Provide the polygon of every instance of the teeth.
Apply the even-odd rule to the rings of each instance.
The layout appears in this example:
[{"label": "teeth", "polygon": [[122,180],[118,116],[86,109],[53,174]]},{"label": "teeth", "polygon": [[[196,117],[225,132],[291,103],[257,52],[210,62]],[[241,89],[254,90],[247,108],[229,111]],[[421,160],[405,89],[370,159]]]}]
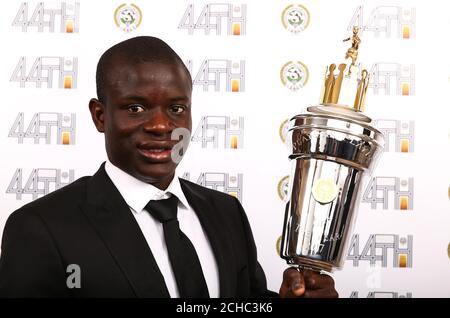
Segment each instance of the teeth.
[{"label": "teeth", "polygon": [[167,149],[151,149],[148,151],[154,152],[158,152],[159,153],[164,151]]}]

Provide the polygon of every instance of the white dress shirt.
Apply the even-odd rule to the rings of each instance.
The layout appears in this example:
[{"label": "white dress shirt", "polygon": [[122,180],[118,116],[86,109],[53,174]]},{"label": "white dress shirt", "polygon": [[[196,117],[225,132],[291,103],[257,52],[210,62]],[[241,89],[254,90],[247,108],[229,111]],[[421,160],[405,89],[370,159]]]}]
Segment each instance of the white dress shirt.
[{"label": "white dress shirt", "polygon": [[208,238],[201,225],[200,221],[192,208],[189,204],[181,188],[180,181],[176,175],[166,190],[163,191],[151,185],[137,179],[115,166],[108,160],[105,165],[106,172],[128,205],[140,228],[152,252],[158,266],[164,278],[168,290],[171,297],[176,298],[180,297],[174,274],[169,258],[163,230],[162,224],[151,216],[144,208],[150,200],[157,200],[169,198],[168,192],[174,195],[179,199],[177,216],[180,226],[180,228],[191,241],[194,246],[199,258],[210,296],[215,298],[219,297],[219,277],[217,264]]}]

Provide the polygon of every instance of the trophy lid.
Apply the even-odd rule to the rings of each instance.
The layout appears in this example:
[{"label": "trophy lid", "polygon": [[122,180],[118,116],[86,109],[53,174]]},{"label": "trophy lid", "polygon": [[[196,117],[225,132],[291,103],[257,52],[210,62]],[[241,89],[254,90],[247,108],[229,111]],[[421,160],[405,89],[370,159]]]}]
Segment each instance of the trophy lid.
[{"label": "trophy lid", "polygon": [[[357,112],[362,112],[364,109],[365,99],[369,82],[369,72],[364,68],[360,73],[356,63],[359,46],[361,40],[359,36],[359,27],[353,26],[353,36],[344,40],[344,42],[351,40],[352,46],[346,51],[345,59],[351,59],[351,64],[342,63],[337,66],[334,63],[327,66],[321,97],[321,104],[325,106],[340,106],[332,110],[340,113],[349,114]],[[358,115],[350,115],[354,117]]]},{"label": "trophy lid", "polygon": [[345,106],[329,104],[324,105],[314,106],[307,107],[307,111],[311,113],[327,115],[333,116],[360,122],[369,123],[373,120],[361,112],[356,111],[352,108]]}]

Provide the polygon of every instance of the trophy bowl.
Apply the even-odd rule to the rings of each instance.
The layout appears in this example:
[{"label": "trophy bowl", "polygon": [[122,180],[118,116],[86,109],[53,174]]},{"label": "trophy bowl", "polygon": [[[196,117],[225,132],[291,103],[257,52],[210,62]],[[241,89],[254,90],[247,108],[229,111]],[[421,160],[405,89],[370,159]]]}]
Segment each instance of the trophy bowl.
[{"label": "trophy bowl", "polygon": [[362,189],[371,173],[383,150],[384,138],[381,132],[366,123],[371,120],[360,113],[347,114],[338,107],[328,106],[313,106],[306,112],[291,118],[288,139],[291,150],[291,169],[289,189],[289,201],[287,206],[284,223],[280,254],[289,263],[316,270],[331,272],[333,268],[342,268],[353,227]]}]

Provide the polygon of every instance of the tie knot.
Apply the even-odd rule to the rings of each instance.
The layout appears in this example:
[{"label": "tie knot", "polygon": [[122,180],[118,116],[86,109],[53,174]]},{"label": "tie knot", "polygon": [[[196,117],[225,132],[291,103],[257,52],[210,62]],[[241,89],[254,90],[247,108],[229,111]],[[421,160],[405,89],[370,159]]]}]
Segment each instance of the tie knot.
[{"label": "tie knot", "polygon": [[148,212],[161,223],[165,223],[169,221],[177,218],[177,212],[178,198],[173,195],[169,199],[156,200],[152,200],[144,207]]}]

